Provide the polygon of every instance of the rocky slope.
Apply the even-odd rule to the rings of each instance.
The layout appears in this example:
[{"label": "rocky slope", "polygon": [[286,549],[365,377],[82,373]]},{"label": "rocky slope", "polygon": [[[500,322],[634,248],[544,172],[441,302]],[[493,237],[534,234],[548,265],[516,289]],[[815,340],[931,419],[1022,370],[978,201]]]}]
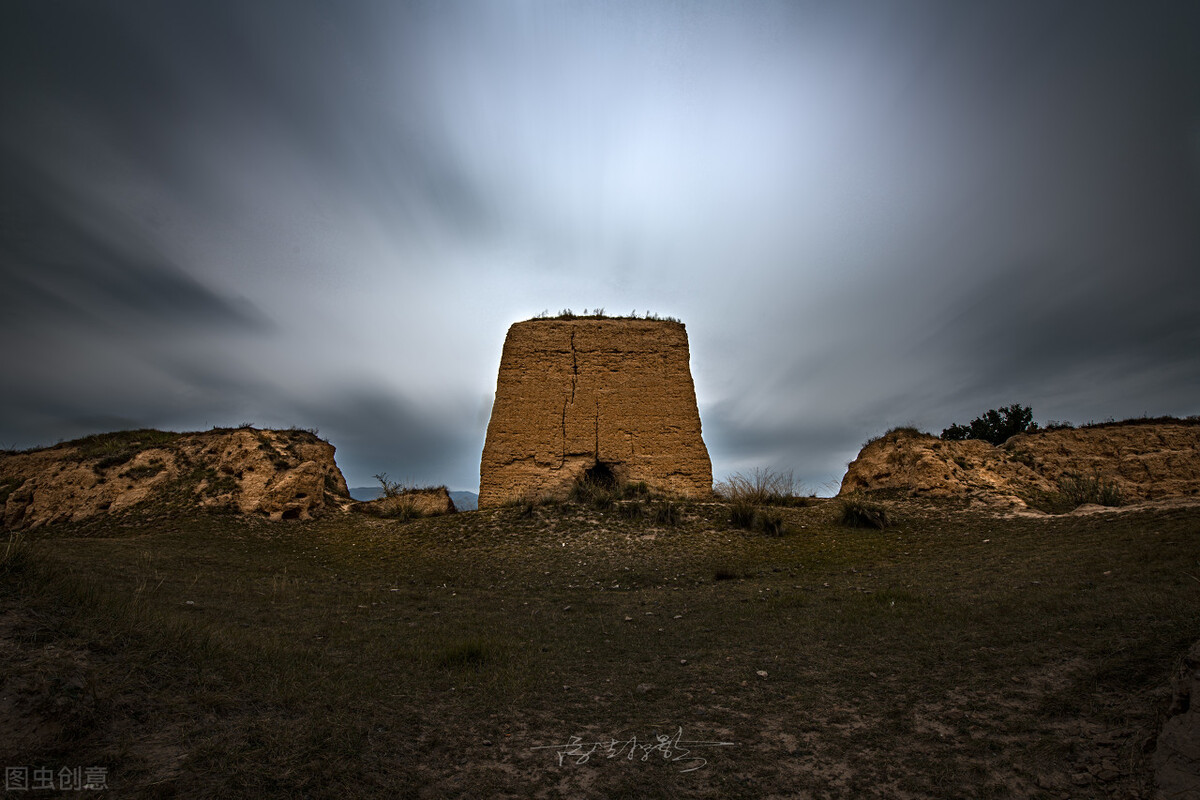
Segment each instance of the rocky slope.
[{"label": "rocky slope", "polygon": [[195,506],[257,514],[273,519],[307,519],[327,508],[351,503],[345,481],[334,459],[335,447],[309,432],[293,430],[260,430],[246,427],[193,433],[176,433],[146,430],[102,434],[34,451],[0,454],[0,506],[3,510],[3,526],[9,529],[31,528],[52,522],[78,521],[100,514],[119,512],[153,499],[179,506]]},{"label": "rocky slope", "polygon": [[1182,497],[1200,499],[1200,426],[1188,419],[1166,422],[1140,423],[1136,421],[1017,435],[998,447],[982,441],[947,441],[908,429],[898,429],[866,444],[844,476],[839,494],[895,488],[917,495],[935,497],[969,497],[988,502],[1017,506],[1053,504],[1068,494],[1063,488],[1088,482],[1112,489],[1124,503]]}]

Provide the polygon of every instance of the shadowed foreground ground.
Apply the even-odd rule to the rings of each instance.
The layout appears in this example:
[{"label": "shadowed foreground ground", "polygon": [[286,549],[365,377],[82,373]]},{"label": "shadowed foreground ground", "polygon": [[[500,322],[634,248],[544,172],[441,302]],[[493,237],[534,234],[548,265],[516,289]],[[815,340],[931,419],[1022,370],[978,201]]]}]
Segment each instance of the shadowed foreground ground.
[{"label": "shadowed foreground ground", "polygon": [[350,514],[308,523],[272,523],[215,514],[143,515],[47,529],[7,550],[0,576],[0,762],[35,767],[104,766],[111,797],[340,797],[1151,797],[1150,755],[1169,703],[1171,674],[1200,631],[1200,508],[1182,508],[1035,519],[997,519],[951,505],[890,504],[898,525],[880,532],[836,525],[837,501],[781,510],[790,532],[777,538],[730,527],[724,504],[684,504],[675,523],[580,506],[509,508],[400,523]]}]

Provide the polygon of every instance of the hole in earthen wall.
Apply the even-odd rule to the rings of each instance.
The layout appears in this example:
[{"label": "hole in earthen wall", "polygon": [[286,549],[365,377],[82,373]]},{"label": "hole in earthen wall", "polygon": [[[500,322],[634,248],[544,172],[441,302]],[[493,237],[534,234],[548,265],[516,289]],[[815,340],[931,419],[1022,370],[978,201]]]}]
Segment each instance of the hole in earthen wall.
[{"label": "hole in earthen wall", "polygon": [[601,461],[597,461],[593,466],[586,470],[583,474],[583,478],[590,483],[608,488],[616,487],[617,481],[617,476],[611,465]]}]

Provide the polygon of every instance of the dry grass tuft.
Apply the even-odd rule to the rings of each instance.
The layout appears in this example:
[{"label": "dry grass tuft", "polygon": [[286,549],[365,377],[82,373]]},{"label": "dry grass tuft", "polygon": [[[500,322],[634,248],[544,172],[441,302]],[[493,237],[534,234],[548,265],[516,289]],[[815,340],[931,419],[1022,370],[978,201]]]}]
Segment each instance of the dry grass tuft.
[{"label": "dry grass tuft", "polygon": [[854,528],[872,528],[880,530],[886,529],[892,524],[889,514],[883,507],[855,498],[849,498],[842,501],[839,521],[841,525]]}]

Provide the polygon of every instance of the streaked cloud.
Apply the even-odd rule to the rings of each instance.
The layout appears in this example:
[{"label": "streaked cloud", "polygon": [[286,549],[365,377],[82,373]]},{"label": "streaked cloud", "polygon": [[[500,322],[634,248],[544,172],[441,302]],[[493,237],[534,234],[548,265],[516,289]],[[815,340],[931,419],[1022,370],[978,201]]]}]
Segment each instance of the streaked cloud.
[{"label": "streaked cloud", "polygon": [[189,427],[252,422],[318,427],[333,440],[350,483],[369,483],[374,472],[473,489],[504,332],[512,321],[570,306],[674,314],[688,323],[700,409],[718,475],[762,463],[788,470],[820,492],[870,434],[907,422],[936,430],[1002,403],[1031,403],[1040,419],[1200,413],[1195,298],[1200,295],[1200,12],[1188,4],[903,2],[627,4],[597,3],[151,3],[7,3],[0,31],[0,84],[6,115],[0,134],[0,324],[24,355],[4,376],[0,444],[26,446],[125,424]]}]

